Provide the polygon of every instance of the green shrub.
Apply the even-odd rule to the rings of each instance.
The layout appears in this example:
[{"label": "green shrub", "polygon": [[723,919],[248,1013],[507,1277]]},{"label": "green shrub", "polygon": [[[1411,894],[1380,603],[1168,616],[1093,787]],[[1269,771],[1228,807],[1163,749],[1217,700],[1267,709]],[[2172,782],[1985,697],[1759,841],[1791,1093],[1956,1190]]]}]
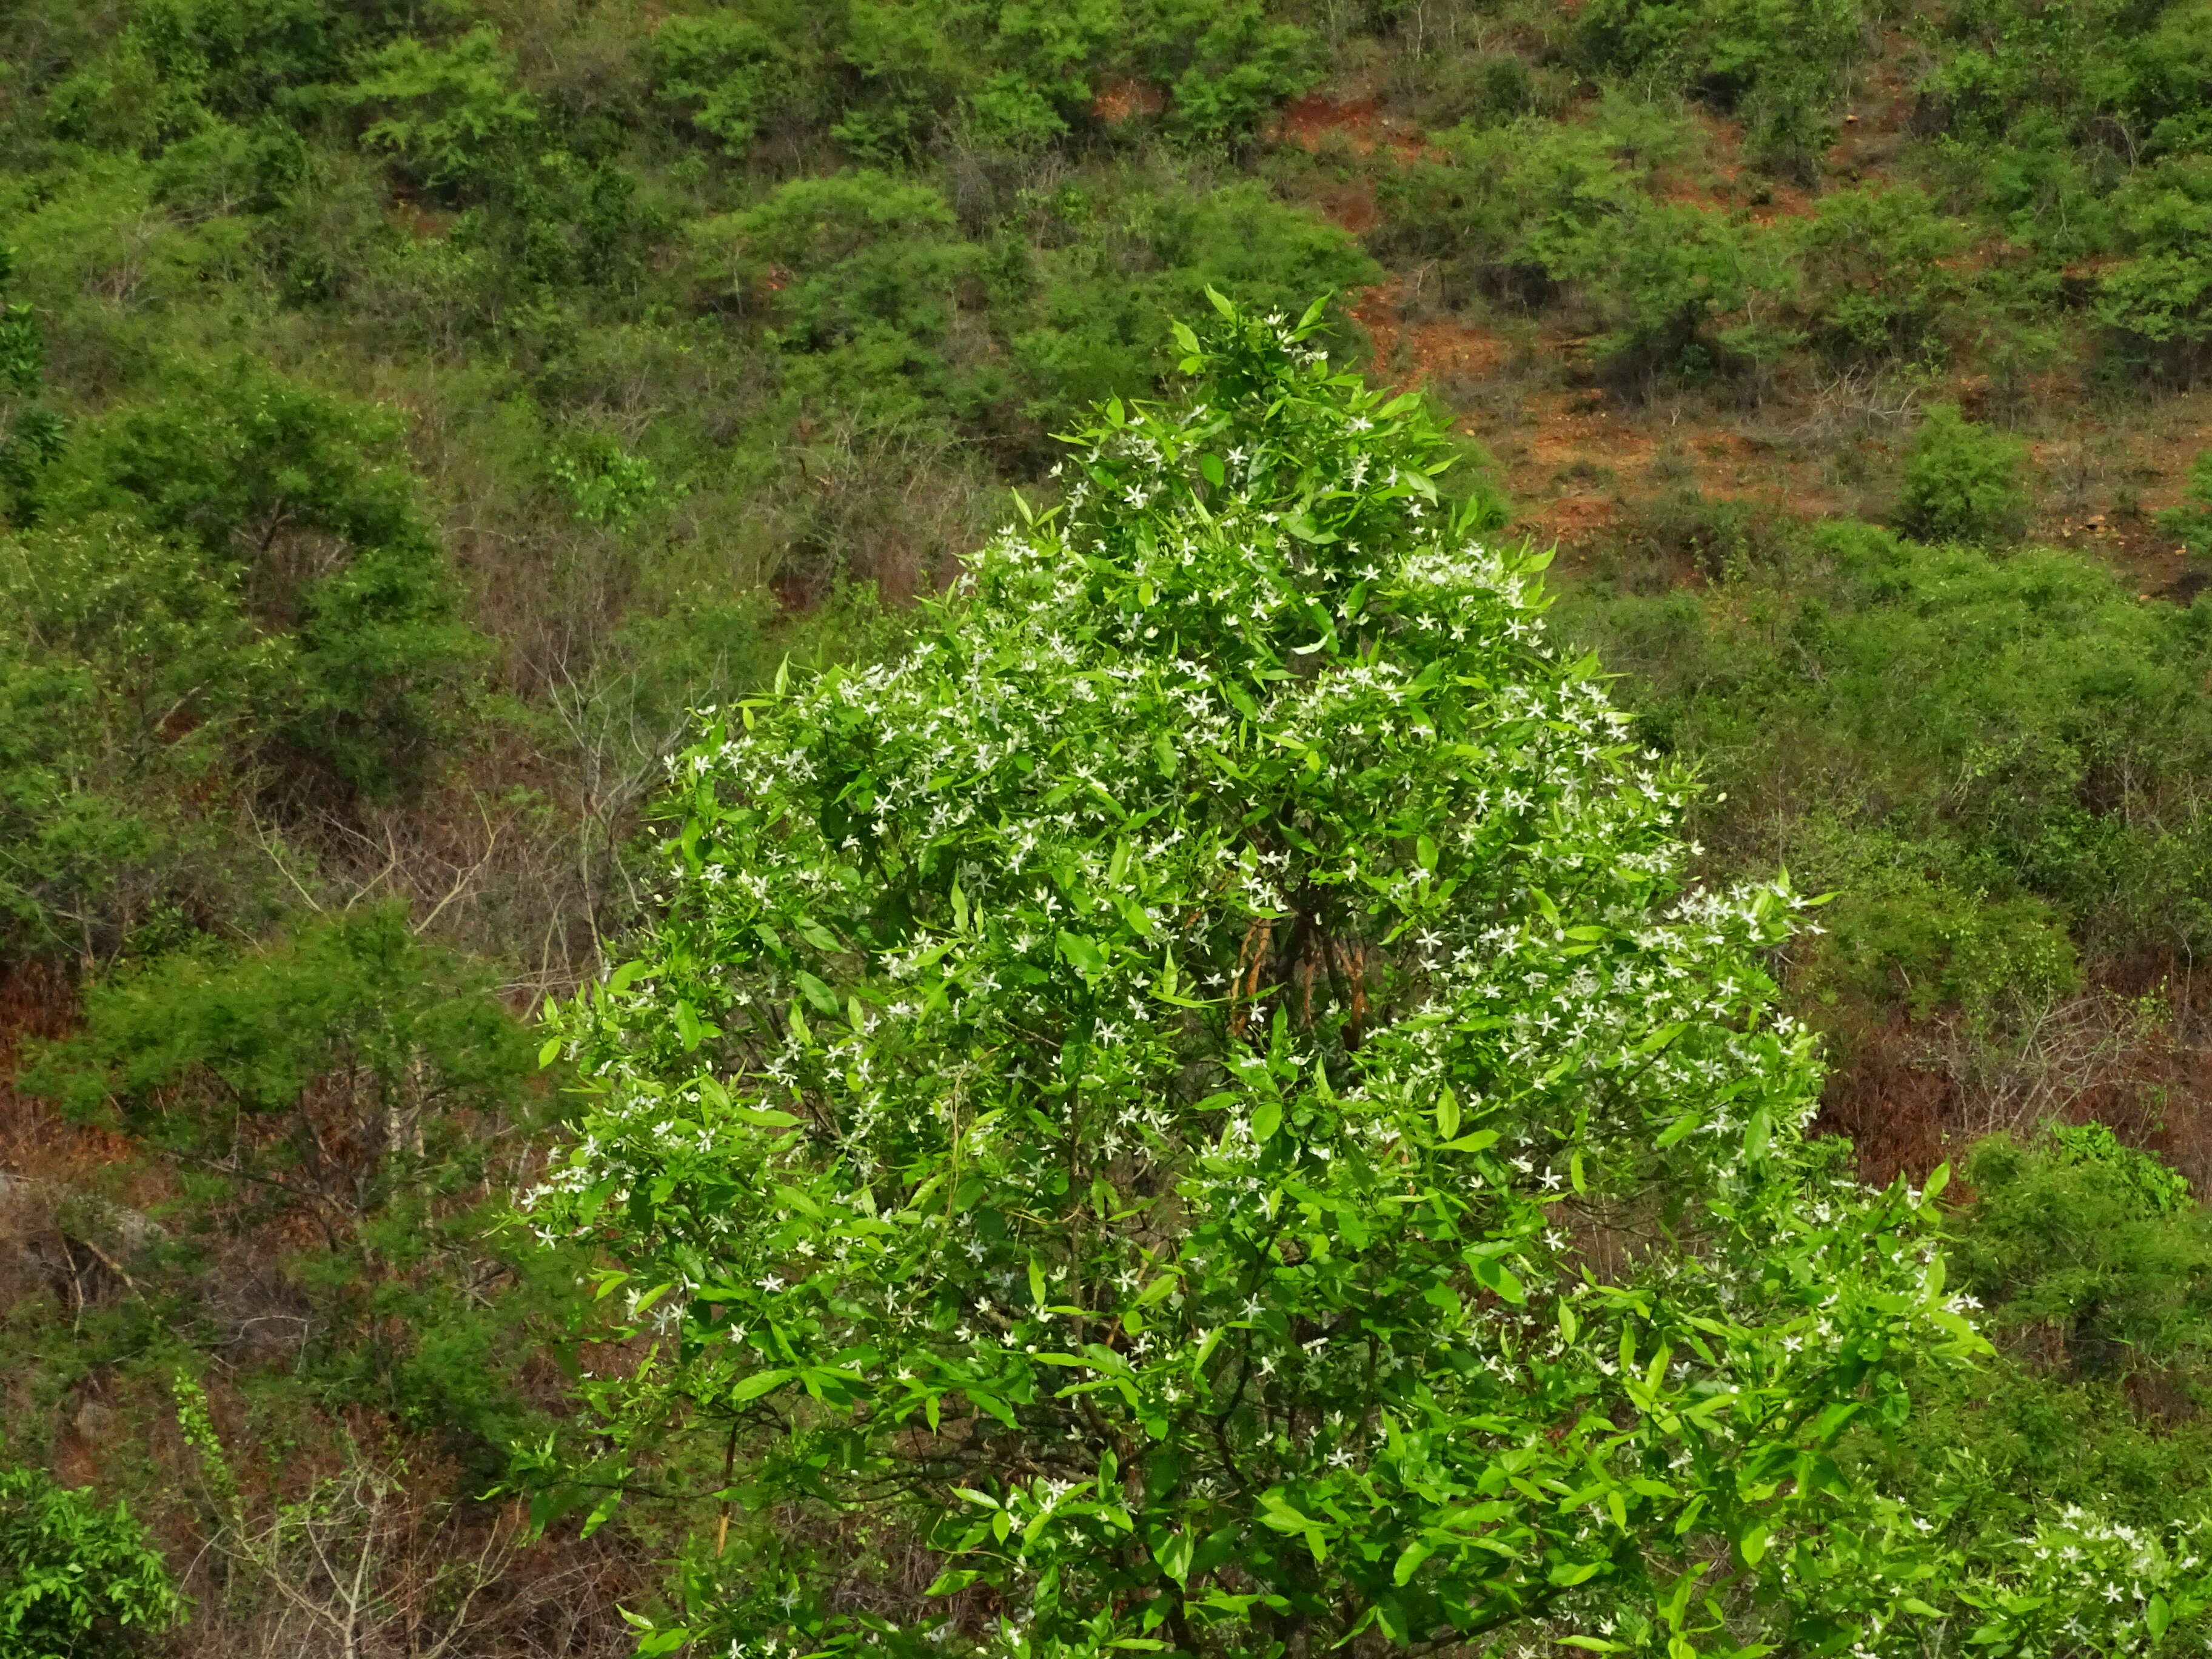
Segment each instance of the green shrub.
[{"label": "green shrub", "polygon": [[46,352],[34,308],[4,299],[15,271],[15,250],[0,246],[0,522],[25,520],[35,514],[34,486],[40,474],[60,452],[64,429],[61,419],[40,402]]},{"label": "green shrub", "polygon": [[488,185],[541,120],[536,105],[515,82],[514,66],[492,26],[478,25],[446,47],[429,46],[410,34],[400,36],[364,60],[359,78],[343,94],[345,101],[374,116],[362,133],[363,143],[392,153],[416,183],[450,198]]},{"label": "green shrub", "polygon": [[1854,0],[1592,0],[1577,18],[1577,47],[1583,62],[1630,73],[1650,91],[1680,88],[1745,117],[1747,149],[1754,161],[1770,171],[1809,178],[1833,138],[1847,70],[1865,52],[1868,9]]},{"label": "green shrub", "polygon": [[2107,1125],[2093,1121],[2076,1125],[2052,1124],[2047,1131],[2062,1154],[2077,1166],[2094,1167],[2142,1213],[2171,1216],[2181,1214],[2195,1207],[2190,1182],[2158,1156],[2124,1146]]},{"label": "green shrub", "polygon": [[22,1659],[115,1659],[142,1651],[180,1617],[184,1607],[166,1564],[126,1505],[104,1506],[88,1491],[64,1486],[41,1471],[0,1466],[0,1653]]},{"label": "green shrub", "polygon": [[781,36],[751,19],[713,14],[669,17],[653,34],[651,48],[657,96],[682,112],[692,126],[715,141],[729,155],[740,155],[751,147],[765,116],[790,107],[794,86],[805,84],[805,70],[799,57]]},{"label": "green shrub", "polygon": [[937,189],[863,167],[785,184],[756,209],[700,227],[702,243],[726,245],[734,254],[732,276],[775,324],[778,340],[791,349],[813,351],[870,339],[917,349],[942,337],[951,325],[954,283],[974,265],[975,250],[961,238],[951,210]]},{"label": "green shrub", "polygon": [[[1919,1200],[1838,1181],[1836,1150],[1804,1139],[1816,1078],[1807,1034],[1771,1020],[1759,957],[1796,908],[1783,887],[1688,895],[1672,829],[1687,781],[1633,759],[1587,663],[1544,645],[1536,556],[1486,550],[1435,498],[1449,441],[1422,407],[1335,374],[1306,345],[1322,308],[1293,327],[1250,318],[1222,300],[1223,323],[1179,336],[1197,392],[1165,409],[1110,404],[1077,439],[1069,505],[994,543],[895,665],[799,678],[718,717],[679,766],[667,909],[629,963],[555,1021],[595,1091],[580,1143],[536,1200],[541,1226],[608,1238],[654,1359],[641,1378],[593,1389],[625,1448],[693,1424],[711,1437],[700,1470],[757,1518],[730,1549],[696,1550],[690,1622],[652,1638],[864,1652],[915,1638],[980,1653],[995,1638],[921,1607],[854,1617],[852,1549],[817,1544],[801,1515],[856,1512],[873,1531],[914,1527],[945,1563],[938,1592],[982,1586],[1036,1650],[1277,1652],[1279,1601],[1316,1640],[1535,1638],[1553,1615],[1654,1655],[1723,1628],[1675,1589],[1723,1559],[1740,1626],[1807,1644],[1894,1617],[1901,1587],[1939,1570],[1865,1524],[1878,1500],[1841,1480],[1790,1481],[1858,1409],[1903,1404],[1882,1380],[1905,1354],[1975,1347],[1918,1254]],[[1624,1227],[1696,1225],[1695,1273],[1620,1249],[1601,1280],[1554,1218],[1565,1195]],[[668,1480],[625,1459],[586,1478]]]},{"label": "green shrub", "polygon": [[1236,0],[1225,6],[1214,0],[1150,0],[1139,46],[1157,77],[1169,85],[1169,127],[1193,146],[1207,146],[1248,138],[1278,106],[1316,84],[1322,73],[1317,40],[1310,30],[1271,19],[1262,0]]},{"label": "green shrub", "polygon": [[386,796],[420,780],[447,724],[453,699],[479,664],[481,641],[455,618],[457,588],[399,449],[400,423],[386,412],[313,391],[239,361],[222,372],[191,376],[170,396],[123,408],[88,428],[51,485],[49,514],[58,520],[105,511],[128,514],[157,534],[180,538],[203,549],[213,574],[234,576],[267,625],[289,635],[296,654],[298,691],[273,735],[350,787]]},{"label": "green shrub", "polygon": [[1808,978],[1828,996],[1846,993],[1871,1006],[1899,1006],[1917,1018],[1954,1011],[1963,1013],[1971,1030],[1984,1033],[2003,1015],[2039,1007],[2075,989],[2080,978],[2076,949],[2060,916],[2049,904],[2033,899],[1996,900],[1985,895],[1928,890],[1838,903],[1826,918],[1830,933]]},{"label": "green shrub", "polygon": [[1942,360],[1967,285],[1948,263],[1965,250],[1967,239],[1963,225],[1940,214],[1926,191],[1909,185],[1891,188],[1869,186],[1826,194],[1797,234],[1805,289],[1802,300],[1813,343],[1836,358]]},{"label": "green shrub", "polygon": [[1962,1170],[1977,1194],[1952,1253],[1963,1281],[1990,1305],[1992,1325],[2018,1334],[2045,1329],[2056,1336],[2055,1362],[2063,1372],[2086,1376],[2115,1376],[2139,1365],[2180,1365],[2199,1370],[2212,1357],[2212,1221],[2191,1200],[2188,1182],[2156,1157],[2124,1146],[2101,1124],[2054,1128],[2039,1141],[2023,1143],[2002,1135],[1978,1144]]},{"label": "green shrub", "polygon": [[1867,526],[1833,522],[1746,570],[1718,594],[1582,592],[1572,598],[1571,633],[1629,672],[1644,738],[1701,763],[1729,803],[1701,823],[1728,871],[1780,860],[1819,890],[1841,890],[1827,989],[1875,996],[1881,1010],[2032,1007],[2067,984],[2066,953],[2048,927],[2063,928],[2092,981],[2112,958],[2212,951],[2212,821],[2189,781],[2212,766],[2212,715],[2202,691],[2212,663],[2212,605],[2145,605],[2094,556],[2027,549],[1997,562],[1976,550],[1920,545]]},{"label": "green shrub", "polygon": [[1900,492],[1891,518],[1900,530],[1924,542],[2002,547],[2017,542],[2027,530],[2031,503],[2021,474],[2027,456],[2023,443],[1967,421],[1954,404],[1936,404],[1928,408],[1905,463]]},{"label": "green shrub", "polygon": [[547,463],[550,475],[579,518],[590,523],[627,529],[641,514],[671,503],[679,493],[664,485],[649,463],[604,434],[592,434],[555,450]]},{"label": "green shrub", "polygon": [[14,948],[66,951],[88,962],[103,962],[186,912],[246,922],[256,912],[255,886],[230,838],[232,813],[261,785],[259,752],[297,699],[297,656],[286,639],[264,636],[225,573],[210,571],[198,551],[121,522],[98,520],[0,542],[0,923]]},{"label": "green shrub", "polygon": [[1381,278],[1382,269],[1340,229],[1280,201],[1256,181],[1242,181],[1211,190],[1133,188],[1121,192],[1068,193],[1058,205],[1064,234],[1034,256],[1032,290],[1004,308],[1011,321],[1010,352],[1024,374],[1024,413],[1043,432],[1058,430],[1085,407],[1124,387],[1158,386],[1173,365],[1164,336],[1168,319],[1203,304],[1209,287],[1256,311],[1291,312],[1316,291],[1334,294],[1325,334],[1331,349],[1349,352],[1358,337],[1344,311],[1351,295]]},{"label": "green shrub", "polygon": [[2200,451],[2192,462],[2187,488],[2181,503],[2160,514],[2158,522],[2163,529],[2180,540],[2190,553],[2200,558],[2212,556],[2212,449]]},{"label": "green shrub", "polygon": [[1609,376],[1644,392],[1666,380],[1698,381],[1772,361],[1798,343],[1793,331],[1749,315],[1753,298],[1781,296],[1790,286],[1782,239],[1692,204],[1656,198],[1650,189],[1656,167],[1681,154],[1695,131],[1680,116],[1608,96],[1583,125],[1530,119],[1447,135],[1443,160],[1423,159],[1377,181],[1377,199],[1389,222],[1375,240],[1388,253],[1440,258],[1466,287],[1524,305],[1575,302],[1595,335],[1590,346]]},{"label": "green shrub", "polygon": [[73,1117],[126,1127],[146,1142],[226,1173],[254,1204],[276,1213],[304,1212],[335,1245],[364,1217],[435,1170],[442,1181],[466,1182],[474,1160],[464,1155],[473,1133],[512,1116],[521,1103],[528,1058],[521,1031],[476,965],[416,938],[399,907],[390,904],[310,920],[266,948],[228,956],[169,957],[92,990],[82,1032],[42,1049],[26,1085],[56,1098]]},{"label": "green shrub", "polygon": [[2212,258],[2206,253],[2208,236],[2212,236],[2212,156],[2187,156],[2170,160],[2130,179],[2112,204],[2118,239],[2126,255],[2100,276],[2094,301],[2094,315],[2136,354],[2169,374],[2184,375],[2199,363],[2207,339],[2212,339]]}]

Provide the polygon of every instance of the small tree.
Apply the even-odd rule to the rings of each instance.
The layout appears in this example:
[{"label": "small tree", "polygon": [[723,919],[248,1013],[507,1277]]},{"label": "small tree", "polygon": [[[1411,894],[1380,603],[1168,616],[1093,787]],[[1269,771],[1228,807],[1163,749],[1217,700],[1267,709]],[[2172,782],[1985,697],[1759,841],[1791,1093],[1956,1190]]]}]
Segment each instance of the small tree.
[{"label": "small tree", "polygon": [[1967,421],[1955,404],[1941,404],[1929,406],[1907,461],[1893,522],[1907,534],[1923,541],[2001,546],[2019,541],[2027,528],[2030,501],[2021,476],[2026,452],[2021,441]]},{"label": "small tree", "polygon": [[[1068,499],[988,546],[897,663],[781,680],[774,695],[721,713],[681,763],[665,915],[634,960],[556,1014],[556,1032],[595,1091],[574,1153],[533,1200],[543,1226],[604,1239],[658,1358],[598,1391],[633,1462],[678,1427],[701,1433],[706,1480],[754,1520],[700,1562],[689,1624],[648,1638],[662,1652],[695,1632],[736,1651],[922,1650],[1314,1655],[1346,1643],[1543,1642],[1670,1655],[1917,1644],[1923,1560],[1905,1515],[1846,1479],[1832,1451],[1854,1417],[1899,1418],[1903,1362],[1978,1342],[1948,1299],[1922,1197],[1859,1188],[1805,1132],[1819,1078],[1809,1034],[1775,1010],[1762,958],[1801,908],[1783,884],[1719,892],[1688,884],[1677,827],[1687,781],[1632,746],[1589,663],[1547,646],[1536,556],[1474,544],[1437,496],[1449,441],[1415,398],[1385,401],[1307,343],[1317,324],[1243,316],[1217,297],[1221,321],[1178,336],[1202,391],[1179,408],[1107,407],[1076,441]],[[855,1577],[860,1543],[884,1522],[917,1528],[940,1559],[934,1607]]]},{"label": "small tree", "polygon": [[213,374],[192,376],[173,396],[119,410],[88,432],[50,484],[55,519],[114,511],[202,549],[214,569],[232,575],[267,623],[292,636],[298,684],[281,729],[290,746],[350,787],[376,797],[420,780],[458,694],[471,680],[483,643],[457,617],[458,583],[433,527],[416,501],[396,420],[387,412],[314,391],[240,359]]},{"label": "small tree", "polygon": [[40,1470],[0,1466],[0,1653],[30,1659],[94,1659],[138,1651],[141,1638],[157,1636],[178,1620],[184,1607],[166,1565],[125,1504],[104,1506],[88,1492],[64,1486]]},{"label": "small tree", "polygon": [[334,1250],[372,1213],[433,1179],[457,1187],[481,1176],[483,1139],[523,1109],[529,1059],[524,1031],[466,960],[416,939],[402,907],[386,903],[311,919],[267,948],[212,962],[179,952],[89,991],[82,1030],[43,1048],[21,1078],[26,1089],[53,1097],[70,1117],[131,1131],[188,1167],[228,1177],[259,1199],[263,1213],[310,1217]]}]

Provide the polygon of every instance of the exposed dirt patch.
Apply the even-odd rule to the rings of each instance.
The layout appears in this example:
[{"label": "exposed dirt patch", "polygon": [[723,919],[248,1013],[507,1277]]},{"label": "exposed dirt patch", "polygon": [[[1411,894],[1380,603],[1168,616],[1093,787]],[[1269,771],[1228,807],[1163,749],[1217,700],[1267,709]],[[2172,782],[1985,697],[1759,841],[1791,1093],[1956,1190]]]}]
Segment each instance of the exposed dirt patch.
[{"label": "exposed dirt patch", "polygon": [[1808,216],[1813,210],[1813,198],[1803,187],[1748,170],[1742,155],[1742,122],[1700,112],[1693,118],[1707,138],[1704,154],[1684,165],[1662,171],[1653,181],[1656,192],[1663,200],[1721,214],[1742,213],[1753,223],[1765,228],[1784,219]]},{"label": "exposed dirt patch", "polygon": [[1314,204],[1328,220],[1354,237],[1364,237],[1376,228],[1380,221],[1374,184],[1370,177],[1364,175],[1322,189],[1314,199]]},{"label": "exposed dirt patch", "polygon": [[1622,477],[1647,471],[1659,453],[1659,436],[1646,426],[1618,417],[1605,392],[1587,390],[1532,398],[1527,406],[1532,427],[1528,441],[1528,459],[1537,470],[1601,466]]},{"label": "exposed dirt patch", "polygon": [[1110,124],[1159,114],[1166,107],[1167,97],[1161,88],[1131,79],[1117,78],[1103,82],[1094,95],[1091,106],[1094,116]]},{"label": "exposed dirt patch", "polygon": [[1273,142],[1294,143],[1310,151],[1318,151],[1332,138],[1346,144],[1355,155],[1364,156],[1383,151],[1403,161],[1418,159],[1429,152],[1425,133],[1407,118],[1384,113],[1380,99],[1370,94],[1339,100],[1312,92],[1291,102],[1262,135]]},{"label": "exposed dirt patch", "polygon": [[442,240],[447,234],[457,215],[429,208],[413,201],[399,198],[386,211],[387,222],[416,242]]},{"label": "exposed dirt patch", "polygon": [[1443,376],[1457,376],[1478,382],[1493,378],[1506,366],[1511,354],[1510,342],[1496,331],[1447,319],[1407,324],[1402,316],[1403,284],[1395,283],[1363,291],[1352,313],[1373,339],[1378,370],[1394,375],[1394,384],[1401,391],[1441,384]]},{"label": "exposed dirt patch", "polygon": [[1625,523],[1629,513],[1626,504],[1615,495],[1585,493],[1559,495],[1520,514],[1514,527],[1539,544],[1555,544],[1568,549],[1599,540]]}]

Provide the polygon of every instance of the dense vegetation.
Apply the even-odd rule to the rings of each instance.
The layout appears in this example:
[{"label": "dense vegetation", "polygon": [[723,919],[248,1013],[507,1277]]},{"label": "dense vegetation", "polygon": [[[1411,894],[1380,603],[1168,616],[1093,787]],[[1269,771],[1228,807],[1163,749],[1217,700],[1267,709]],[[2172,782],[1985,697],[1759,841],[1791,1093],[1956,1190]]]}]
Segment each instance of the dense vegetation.
[{"label": "dense vegetation", "polygon": [[[1998,1358],[1966,1378],[1900,1358],[1896,1405],[1840,1434],[1834,1465],[1942,1526],[1955,1580],[2007,1583],[2020,1538],[2115,1562],[2205,1514],[2208,1224],[2190,1192],[2212,1176],[2201,957],[2212,944],[2211,478],[2201,384],[2212,349],[2212,11],[2200,0],[1594,0],[1573,9],[1511,0],[25,0],[0,10],[0,1628],[27,1652],[611,1654],[727,1596],[763,1536],[844,1576],[749,1587],[909,1627],[945,1561],[912,1523],[836,1512],[823,1464],[779,1467],[790,1504],[732,1514],[733,1469],[757,1493],[767,1441],[617,1401],[644,1349],[599,1236],[541,1236],[511,1212],[586,1109],[530,1022],[617,967],[687,902],[643,811],[696,737],[690,711],[875,675],[944,620],[915,611],[1014,510],[1076,512],[1058,433],[1095,426],[1094,403],[1183,396],[1173,320],[1305,310],[1335,363],[1432,398],[1439,506],[1501,556],[1565,536],[1549,637],[1597,650],[1633,740],[1689,773],[1690,878],[1838,895],[1759,965],[1827,1058],[1812,1142],[1879,1184],[1954,1167],[1941,1228]],[[803,1020],[843,1021],[851,975],[793,955]],[[2180,1589],[2130,1608],[2130,1641],[2183,1641]],[[1182,715],[1125,734],[1118,767],[1187,741]],[[1346,818],[1345,830],[1422,863],[1419,826]],[[1317,945],[1310,983],[1331,1009],[1344,967]],[[1087,983],[1080,943],[1039,970]]]}]

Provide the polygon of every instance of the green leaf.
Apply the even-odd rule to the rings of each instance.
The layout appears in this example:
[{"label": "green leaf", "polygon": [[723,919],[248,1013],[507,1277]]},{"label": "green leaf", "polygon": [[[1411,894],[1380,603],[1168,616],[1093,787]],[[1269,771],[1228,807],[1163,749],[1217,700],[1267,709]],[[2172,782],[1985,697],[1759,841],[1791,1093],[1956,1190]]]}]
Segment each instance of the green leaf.
[{"label": "green leaf", "polygon": [[1393,1583],[1401,1587],[1407,1583],[1419,1567],[1434,1552],[1434,1544],[1425,1539],[1417,1539],[1407,1546],[1398,1558],[1393,1574]]},{"label": "green leaf", "polygon": [[1484,1128],[1443,1143],[1443,1150],[1472,1153],[1486,1150],[1496,1144],[1499,1139],[1498,1132]]},{"label": "green leaf", "polygon": [[1495,1256],[1476,1256],[1470,1259],[1470,1269],[1477,1282],[1508,1303],[1522,1306],[1526,1301],[1526,1291],[1521,1281]]},{"label": "green leaf", "polygon": [[741,1121],[765,1127],[787,1127],[799,1124],[802,1121],[793,1114],[775,1109],[732,1105],[729,1109],[731,1115]]},{"label": "green leaf", "polygon": [[1086,977],[1094,977],[1103,973],[1106,965],[1105,957],[1094,943],[1086,937],[1062,929],[1057,934],[1057,947],[1060,956]]},{"label": "green leaf", "polygon": [[779,1206],[787,1211],[793,1211],[814,1219],[822,1219],[824,1213],[821,1206],[811,1196],[796,1188],[781,1184],[775,1186],[774,1194]]},{"label": "green leaf", "polygon": [[1177,1531],[1169,1534],[1163,1543],[1154,1547],[1153,1555],[1163,1573],[1178,1586],[1187,1587],[1195,1547],[1194,1540],[1188,1532]]},{"label": "green leaf", "polygon": [[793,1380],[796,1373],[789,1369],[776,1369],[753,1374],[732,1386],[726,1397],[729,1404],[740,1404],[761,1397],[782,1387]]},{"label": "green leaf", "polygon": [[968,1399],[981,1410],[998,1419],[1010,1428],[1018,1428],[1018,1422],[1011,1407],[1006,1401],[986,1390],[969,1386],[962,1390]]},{"label": "green leaf", "polygon": [[1264,1144],[1274,1135],[1281,1126],[1284,1113],[1280,1101],[1272,1097],[1261,1098],[1253,1110],[1250,1121],[1251,1132],[1255,1140]]}]

